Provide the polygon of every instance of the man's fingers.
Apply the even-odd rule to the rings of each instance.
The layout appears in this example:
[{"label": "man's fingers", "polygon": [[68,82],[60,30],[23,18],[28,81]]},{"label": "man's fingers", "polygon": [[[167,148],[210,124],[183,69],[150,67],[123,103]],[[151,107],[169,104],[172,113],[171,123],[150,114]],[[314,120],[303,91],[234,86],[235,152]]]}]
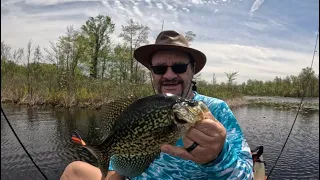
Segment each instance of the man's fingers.
[{"label": "man's fingers", "polygon": [[206,147],[206,145],[211,145],[212,143],[213,138],[207,135],[195,128],[191,127],[186,135],[185,134],[184,140],[185,146],[188,147],[192,145],[194,141],[195,142],[196,142],[203,147]]},{"label": "man's fingers", "polygon": [[170,145],[164,145],[161,147],[161,151],[170,155],[178,157],[185,159],[191,160],[195,160],[195,157],[191,154],[189,153],[183,148]]},{"label": "man's fingers", "polygon": [[212,119],[204,119],[204,120],[195,124],[194,128],[195,128],[200,131],[206,135],[211,137],[215,137],[224,132],[221,131],[224,131],[225,128],[223,126],[220,122],[211,120]]},{"label": "man's fingers", "polygon": [[205,148],[198,146],[193,150],[190,153],[185,150],[184,148],[180,147],[173,146],[169,145],[164,145],[161,147],[161,151],[170,155],[184,159],[193,161],[194,162],[199,163],[201,164],[207,162],[202,159],[203,158],[199,159],[199,157],[202,157],[207,158],[208,154],[210,157],[210,153],[205,153]]},{"label": "man's fingers", "polygon": [[185,148],[187,148],[191,146],[194,142],[198,142],[196,143],[201,144],[199,142],[192,140],[186,136],[184,136],[183,139],[183,143]]}]

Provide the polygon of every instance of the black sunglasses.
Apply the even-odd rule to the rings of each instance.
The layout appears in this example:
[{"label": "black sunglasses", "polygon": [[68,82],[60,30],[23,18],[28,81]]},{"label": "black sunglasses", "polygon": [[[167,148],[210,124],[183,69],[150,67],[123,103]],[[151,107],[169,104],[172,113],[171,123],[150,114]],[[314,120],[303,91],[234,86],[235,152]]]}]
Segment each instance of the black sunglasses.
[{"label": "black sunglasses", "polygon": [[177,74],[180,74],[186,72],[187,68],[187,66],[192,62],[190,61],[189,63],[185,64],[175,64],[171,66],[158,65],[156,66],[151,66],[151,68],[154,73],[154,74],[161,75],[165,74],[167,70],[168,67],[171,67],[172,71]]}]

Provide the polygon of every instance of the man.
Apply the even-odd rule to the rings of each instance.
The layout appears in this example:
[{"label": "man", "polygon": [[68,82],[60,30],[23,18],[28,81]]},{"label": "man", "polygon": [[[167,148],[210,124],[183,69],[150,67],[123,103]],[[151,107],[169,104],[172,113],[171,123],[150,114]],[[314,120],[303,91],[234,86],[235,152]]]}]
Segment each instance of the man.
[{"label": "man", "polygon": [[[253,163],[250,150],[235,117],[225,102],[215,98],[205,96],[198,93],[192,89],[192,80],[194,75],[202,70],[206,62],[206,56],[200,51],[190,48],[184,36],[174,31],[163,31],[158,35],[155,44],[143,46],[134,51],[134,58],[146,67],[151,70],[152,74],[154,89],[159,93],[170,93],[191,99],[202,101],[207,104],[212,114],[208,114],[205,119],[190,129],[186,135],[177,141],[176,146],[164,145],[161,148],[162,152],[159,158],[154,161],[144,173],[134,179],[253,179]],[[99,169],[86,163],[77,161],[70,164],[62,175],[61,179],[76,179],[80,177],[83,179],[101,179],[101,174]],[[123,177],[112,169],[112,162],[111,162],[107,179],[123,179]]]}]

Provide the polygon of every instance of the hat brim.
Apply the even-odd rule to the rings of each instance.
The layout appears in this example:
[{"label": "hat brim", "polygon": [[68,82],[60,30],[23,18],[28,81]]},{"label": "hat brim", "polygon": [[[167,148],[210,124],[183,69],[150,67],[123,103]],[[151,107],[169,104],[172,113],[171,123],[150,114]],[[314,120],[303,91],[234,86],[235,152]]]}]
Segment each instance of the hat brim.
[{"label": "hat brim", "polygon": [[201,71],[204,66],[206,63],[206,57],[202,52],[192,48],[174,45],[163,45],[153,44],[149,45],[141,46],[134,51],[134,58],[139,62],[149,69],[152,56],[154,53],[160,50],[176,50],[180,51],[185,52],[191,55],[195,63],[195,74],[196,74]]}]

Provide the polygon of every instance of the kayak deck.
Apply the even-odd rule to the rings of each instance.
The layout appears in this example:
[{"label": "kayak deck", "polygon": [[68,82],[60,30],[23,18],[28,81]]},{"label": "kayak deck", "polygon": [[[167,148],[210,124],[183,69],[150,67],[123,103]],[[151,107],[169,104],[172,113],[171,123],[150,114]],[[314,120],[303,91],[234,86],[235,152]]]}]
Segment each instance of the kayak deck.
[{"label": "kayak deck", "polygon": [[266,180],[267,178],[265,170],[265,163],[263,159],[263,146],[259,146],[252,150],[251,151],[251,152],[253,160],[254,179],[255,180]]}]

